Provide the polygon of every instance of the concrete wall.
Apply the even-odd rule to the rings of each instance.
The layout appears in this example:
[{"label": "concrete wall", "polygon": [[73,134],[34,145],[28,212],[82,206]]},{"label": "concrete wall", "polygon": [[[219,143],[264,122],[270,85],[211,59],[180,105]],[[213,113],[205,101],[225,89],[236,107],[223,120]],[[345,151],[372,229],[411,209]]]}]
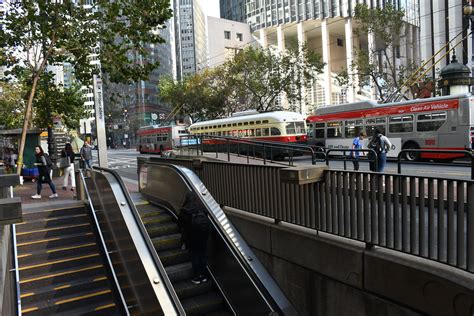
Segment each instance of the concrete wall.
[{"label": "concrete wall", "polygon": [[474,276],[466,272],[427,260],[379,248],[366,249],[363,243],[358,242],[288,224],[277,225],[265,218],[226,208],[226,213],[248,243],[301,315],[425,315],[474,315]]}]

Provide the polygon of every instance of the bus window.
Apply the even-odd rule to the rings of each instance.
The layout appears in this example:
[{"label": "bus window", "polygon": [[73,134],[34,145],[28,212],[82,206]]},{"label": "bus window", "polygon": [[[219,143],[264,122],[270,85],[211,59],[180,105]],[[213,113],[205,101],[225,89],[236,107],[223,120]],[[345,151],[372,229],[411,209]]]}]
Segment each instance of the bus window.
[{"label": "bus window", "polygon": [[291,122],[286,124],[286,134],[289,135],[295,134],[295,126],[294,122]]},{"label": "bus window", "polygon": [[400,133],[413,132],[413,115],[404,115],[402,116],[398,116],[390,117],[389,120],[389,132],[392,133]]},{"label": "bus window", "polygon": [[262,128],[262,136],[270,136],[269,129],[267,128]]},{"label": "bus window", "polygon": [[353,138],[359,135],[363,128],[363,121],[361,120],[355,120],[351,121],[345,121],[345,136],[343,137],[350,138],[348,137]]},{"label": "bus window", "polygon": [[437,131],[446,121],[446,116],[447,118],[446,111],[441,113],[419,114],[417,116],[417,131],[420,132],[433,131]]},{"label": "bus window", "polygon": [[340,121],[335,121],[333,122],[328,122],[327,125],[327,137],[330,138],[337,138],[342,137],[342,125]]},{"label": "bus window", "polygon": [[262,136],[261,129],[255,129],[255,136]]},{"label": "bus window", "polygon": [[275,127],[271,127],[271,134],[272,136],[276,136],[281,135],[281,133],[279,129]]}]

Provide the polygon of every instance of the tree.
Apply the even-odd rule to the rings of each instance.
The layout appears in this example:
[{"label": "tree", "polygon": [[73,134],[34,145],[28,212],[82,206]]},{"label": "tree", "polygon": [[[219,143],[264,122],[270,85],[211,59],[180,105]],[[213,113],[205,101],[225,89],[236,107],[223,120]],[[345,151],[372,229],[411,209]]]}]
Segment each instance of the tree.
[{"label": "tree", "polygon": [[23,121],[21,115],[24,111],[25,106],[24,97],[24,90],[22,86],[18,83],[10,83],[0,82],[0,125],[7,129],[20,128]]},{"label": "tree", "polygon": [[270,111],[279,109],[276,102],[283,92],[290,104],[290,110],[294,107],[296,103],[302,101],[302,89],[306,82],[311,80],[315,80],[317,75],[321,73],[324,65],[321,61],[321,57],[316,53],[304,46],[302,47],[290,48],[282,53],[277,53],[268,48],[262,48],[247,47],[236,55],[234,59],[227,61],[224,66],[226,70],[228,80],[232,82],[232,86],[240,93],[244,92],[246,97],[242,100],[247,108],[251,108],[261,111]]},{"label": "tree", "polygon": [[[355,8],[354,16],[355,24],[357,25],[356,32],[359,36],[366,34],[372,35],[376,41],[373,46],[367,49],[356,49],[355,56],[350,72],[341,72],[339,75],[339,80],[346,81],[347,84],[356,83],[360,87],[375,85],[377,91],[378,99],[383,102],[388,100],[390,95],[401,87],[404,83],[408,82],[418,67],[413,60],[407,60],[406,65],[401,65],[397,64],[397,52],[401,43],[401,39],[405,31],[406,22],[404,20],[405,12],[388,4],[384,6],[371,9],[365,4],[358,4]],[[426,81],[429,79],[425,77],[421,81]],[[411,45],[410,42],[405,45]]]},{"label": "tree", "polygon": [[0,41],[3,45],[0,58],[0,63],[8,68],[7,76],[12,77],[27,70],[31,73],[28,95],[24,117],[23,131],[19,151],[19,173],[22,165],[26,132],[31,120],[33,102],[40,77],[44,74],[47,66],[68,62],[73,66],[75,77],[83,84],[89,83],[93,74],[99,73],[99,69],[90,61],[95,58],[100,60],[102,69],[111,81],[127,83],[145,78],[158,66],[158,62],[132,63],[134,55],[148,56],[146,45],[164,42],[156,31],[172,16],[168,0],[133,1],[129,0],[119,1],[97,0],[91,5],[89,1],[79,1],[77,5],[75,1],[24,0],[22,1],[10,1],[9,12],[5,19],[4,26],[0,31]]}]

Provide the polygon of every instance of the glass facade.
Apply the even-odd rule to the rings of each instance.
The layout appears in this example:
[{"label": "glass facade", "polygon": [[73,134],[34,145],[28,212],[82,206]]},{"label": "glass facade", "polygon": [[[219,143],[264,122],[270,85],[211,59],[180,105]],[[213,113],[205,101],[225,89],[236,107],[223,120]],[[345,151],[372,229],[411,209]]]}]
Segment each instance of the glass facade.
[{"label": "glass facade", "polygon": [[241,22],[245,23],[246,19],[245,12],[245,0],[220,0],[220,17],[224,19]]}]

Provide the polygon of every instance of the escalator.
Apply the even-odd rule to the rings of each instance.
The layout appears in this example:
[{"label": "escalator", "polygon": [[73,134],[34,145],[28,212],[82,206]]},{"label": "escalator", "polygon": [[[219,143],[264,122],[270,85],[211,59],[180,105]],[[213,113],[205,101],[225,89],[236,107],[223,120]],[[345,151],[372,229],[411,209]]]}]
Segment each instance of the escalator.
[{"label": "escalator", "polygon": [[23,215],[24,222],[16,225],[16,244],[21,304],[21,313],[28,315],[47,315],[54,314],[77,315],[81,314],[96,315],[121,315],[110,278],[88,215],[84,206],[75,207],[43,210]]},{"label": "escalator", "polygon": [[167,211],[149,203],[143,203],[136,206],[159,257],[187,315],[234,315],[234,313],[225,300],[222,294],[212,278],[207,283],[195,284],[191,282],[193,275],[192,266],[188,250],[182,249],[181,234],[176,222],[176,218]]}]

